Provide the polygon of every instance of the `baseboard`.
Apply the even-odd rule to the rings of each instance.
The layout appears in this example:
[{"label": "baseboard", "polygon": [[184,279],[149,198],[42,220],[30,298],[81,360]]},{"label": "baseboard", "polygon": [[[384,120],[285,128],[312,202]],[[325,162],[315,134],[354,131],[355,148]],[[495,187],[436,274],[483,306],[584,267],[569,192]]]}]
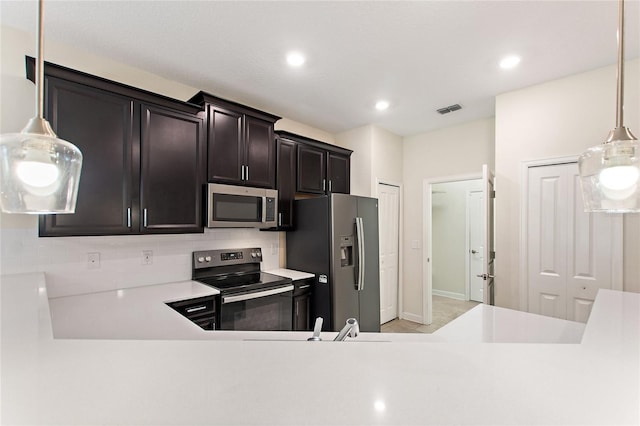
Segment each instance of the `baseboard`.
[{"label": "baseboard", "polygon": [[401,318],[407,320],[418,323],[423,324],[423,317],[420,315],[413,314],[411,313],[403,312]]},{"label": "baseboard", "polygon": [[440,296],[458,300],[466,301],[466,295],[464,294],[433,289],[432,291],[432,295]]}]

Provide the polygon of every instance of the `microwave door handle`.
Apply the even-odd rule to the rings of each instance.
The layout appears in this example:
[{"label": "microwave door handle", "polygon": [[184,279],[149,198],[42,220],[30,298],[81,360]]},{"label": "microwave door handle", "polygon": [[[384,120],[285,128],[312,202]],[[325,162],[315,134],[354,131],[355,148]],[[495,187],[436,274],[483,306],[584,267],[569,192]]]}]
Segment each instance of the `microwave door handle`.
[{"label": "microwave door handle", "polygon": [[262,215],[261,219],[262,223],[266,223],[267,209],[267,198],[268,197],[264,196],[262,198]]}]

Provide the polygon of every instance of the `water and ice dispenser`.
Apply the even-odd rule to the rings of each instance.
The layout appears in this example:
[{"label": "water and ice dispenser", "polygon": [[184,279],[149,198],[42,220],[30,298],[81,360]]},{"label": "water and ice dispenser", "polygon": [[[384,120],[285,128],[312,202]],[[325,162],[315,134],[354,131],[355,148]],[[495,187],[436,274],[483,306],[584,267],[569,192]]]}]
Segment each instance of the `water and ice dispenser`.
[{"label": "water and ice dispenser", "polygon": [[353,256],[354,238],[351,234],[350,236],[340,236],[340,263],[341,267],[353,267],[353,261],[354,257]]}]

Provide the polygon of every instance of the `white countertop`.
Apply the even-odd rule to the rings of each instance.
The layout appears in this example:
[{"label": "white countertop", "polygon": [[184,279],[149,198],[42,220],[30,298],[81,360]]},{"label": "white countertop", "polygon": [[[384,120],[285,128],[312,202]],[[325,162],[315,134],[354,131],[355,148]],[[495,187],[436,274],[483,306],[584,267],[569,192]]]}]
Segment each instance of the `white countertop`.
[{"label": "white countertop", "polygon": [[54,338],[128,339],[200,339],[203,335],[202,329],[164,303],[220,294],[218,290],[193,280],[174,283],[155,285],[49,299]]},{"label": "white countertop", "polygon": [[306,279],[315,277],[315,275],[310,273],[295,270],[287,269],[279,268],[281,269],[270,270],[265,272],[281,276],[292,279],[294,281]]},{"label": "white countertop", "polygon": [[[384,343],[378,342],[351,342],[171,340],[53,339],[50,311],[43,274],[29,274],[1,278],[0,293],[2,327],[1,364],[1,424],[163,424],[167,425],[204,424],[517,424],[640,424],[640,295],[600,290],[581,344],[556,344],[450,343],[434,342],[434,336],[420,335],[421,341]],[[282,337],[299,339],[300,333],[282,333]]]},{"label": "white countertop", "polygon": [[433,333],[447,342],[478,343],[580,343],[585,329],[585,324],[488,305],[480,304]]}]

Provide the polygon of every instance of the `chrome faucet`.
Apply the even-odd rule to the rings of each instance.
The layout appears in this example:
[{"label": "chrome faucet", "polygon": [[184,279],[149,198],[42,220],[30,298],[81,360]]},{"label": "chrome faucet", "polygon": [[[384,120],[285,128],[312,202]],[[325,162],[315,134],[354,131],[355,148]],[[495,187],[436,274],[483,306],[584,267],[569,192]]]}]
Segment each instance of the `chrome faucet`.
[{"label": "chrome faucet", "polygon": [[359,326],[357,320],[354,318],[348,318],[345,325],[335,338],[334,341],[344,341],[347,336],[354,338],[359,334]]},{"label": "chrome faucet", "polygon": [[313,336],[307,339],[309,341],[320,341],[322,340],[320,336],[322,326],[323,322],[323,318],[321,317],[317,317],[315,322]]}]

